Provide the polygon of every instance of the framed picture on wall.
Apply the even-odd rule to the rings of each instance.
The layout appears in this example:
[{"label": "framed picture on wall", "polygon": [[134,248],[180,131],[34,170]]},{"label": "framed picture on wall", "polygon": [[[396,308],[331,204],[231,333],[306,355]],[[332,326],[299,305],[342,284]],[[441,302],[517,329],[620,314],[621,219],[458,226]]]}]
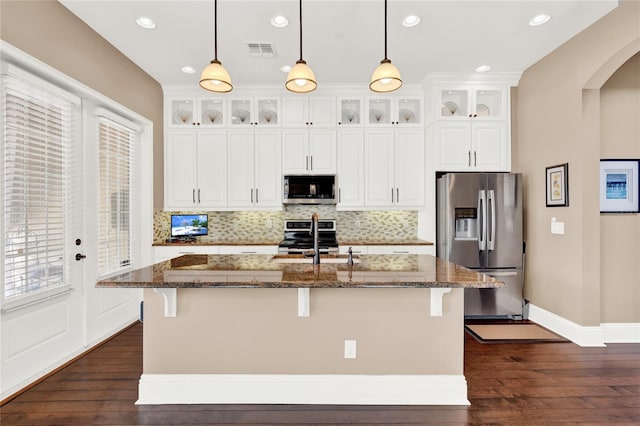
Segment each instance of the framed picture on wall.
[{"label": "framed picture on wall", "polygon": [[568,190],[568,163],[559,165],[546,167],[546,207],[564,207],[569,205]]},{"label": "framed picture on wall", "polygon": [[640,212],[640,205],[639,200],[640,196],[639,177],[640,160],[634,159],[602,159],[600,162],[600,212],[605,213],[636,213]]}]

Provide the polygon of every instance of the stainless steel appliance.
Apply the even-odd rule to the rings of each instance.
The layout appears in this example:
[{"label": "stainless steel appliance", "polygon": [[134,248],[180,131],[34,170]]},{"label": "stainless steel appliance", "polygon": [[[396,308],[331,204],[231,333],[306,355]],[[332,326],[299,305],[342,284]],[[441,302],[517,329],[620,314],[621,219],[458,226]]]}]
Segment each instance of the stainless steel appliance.
[{"label": "stainless steel appliance", "polygon": [[446,173],[437,180],[437,256],[447,260],[498,278],[506,283],[506,287],[493,289],[465,289],[465,317],[506,317],[514,319],[523,319],[523,271],[524,259],[522,197],[522,175],[513,173]]},{"label": "stainless steel appliance", "polygon": [[336,175],[285,175],[283,179],[283,204],[336,204]]},{"label": "stainless steel appliance", "polygon": [[[285,220],[284,238],[279,245],[279,253],[297,254],[298,253],[309,253],[313,251],[314,247],[312,228],[313,223],[312,220]],[[321,220],[318,220],[318,242],[320,253],[338,254],[338,244],[336,236],[336,220]]]}]

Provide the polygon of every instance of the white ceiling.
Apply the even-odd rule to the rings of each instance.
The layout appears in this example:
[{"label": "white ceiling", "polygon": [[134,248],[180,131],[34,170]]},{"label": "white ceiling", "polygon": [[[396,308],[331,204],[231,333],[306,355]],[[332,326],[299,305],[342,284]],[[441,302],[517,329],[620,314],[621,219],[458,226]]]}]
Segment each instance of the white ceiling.
[{"label": "white ceiling", "polygon": [[[491,73],[521,72],[616,7],[618,0],[488,1],[442,1],[388,0],[388,56],[400,70],[405,84],[419,84],[428,73],[452,72],[470,74],[481,64],[491,64]],[[135,1],[59,0],[62,4],[163,85],[197,85],[201,71],[213,57],[213,0],[153,0]],[[303,56],[316,75],[319,85],[345,84],[366,87],[373,71],[384,56],[384,2],[380,0],[304,0],[303,5]],[[295,63],[299,56],[298,0],[267,1],[219,0],[218,5],[218,57],[230,73],[235,86],[258,85],[284,85],[286,74],[279,70],[282,65]],[[271,58],[256,58],[249,55],[246,42],[271,42],[278,56]],[[552,21],[540,27],[527,26],[529,19],[541,12],[552,14]],[[405,28],[399,23],[409,12],[421,16],[422,22],[415,28]],[[156,20],[157,29],[143,30],[134,22],[141,15]],[[278,14],[287,16],[290,22],[288,28],[278,29],[270,25],[271,17]],[[195,74],[185,74],[179,69],[188,64],[197,70]]]}]

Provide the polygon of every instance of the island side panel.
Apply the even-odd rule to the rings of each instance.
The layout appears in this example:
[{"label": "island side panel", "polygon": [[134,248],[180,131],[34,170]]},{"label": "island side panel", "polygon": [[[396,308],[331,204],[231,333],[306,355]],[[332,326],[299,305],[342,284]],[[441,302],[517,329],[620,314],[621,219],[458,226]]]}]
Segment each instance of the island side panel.
[{"label": "island side panel", "polygon": [[[443,298],[443,317],[430,317],[430,290],[406,288],[386,289],[311,289],[310,317],[297,317],[297,289],[178,289],[177,317],[164,317],[163,297],[148,289],[144,289],[144,374],[341,374],[374,375],[463,375],[463,289],[454,289]],[[357,359],[344,359],[344,340],[357,340]]]}]

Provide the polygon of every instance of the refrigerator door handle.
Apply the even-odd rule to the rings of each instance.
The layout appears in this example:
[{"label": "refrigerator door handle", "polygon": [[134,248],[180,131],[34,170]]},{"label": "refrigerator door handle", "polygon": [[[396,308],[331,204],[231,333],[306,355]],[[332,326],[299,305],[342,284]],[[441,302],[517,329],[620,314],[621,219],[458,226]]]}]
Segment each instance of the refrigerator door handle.
[{"label": "refrigerator door handle", "polygon": [[495,195],[495,190],[488,190],[488,206],[490,209],[491,214],[490,219],[490,235],[487,242],[488,246],[488,250],[493,251],[495,248],[496,218]]},{"label": "refrigerator door handle", "polygon": [[478,213],[479,218],[478,222],[478,242],[479,250],[486,250],[486,237],[487,233],[486,210],[486,190],[480,190],[478,194]]}]

